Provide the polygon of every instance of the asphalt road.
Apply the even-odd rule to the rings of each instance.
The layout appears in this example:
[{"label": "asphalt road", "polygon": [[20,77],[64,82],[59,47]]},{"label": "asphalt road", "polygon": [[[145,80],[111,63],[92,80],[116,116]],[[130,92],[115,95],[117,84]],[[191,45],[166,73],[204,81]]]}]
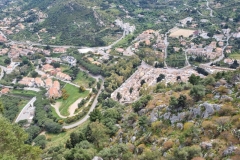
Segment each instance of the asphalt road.
[{"label": "asphalt road", "polygon": [[21,120],[27,120],[31,117],[35,115],[33,114],[32,116],[32,113],[34,113],[34,109],[36,108],[32,107],[30,107],[30,105],[33,106],[34,102],[36,101],[36,97],[33,97],[24,107],[19,114],[15,121],[15,123],[19,122]]}]

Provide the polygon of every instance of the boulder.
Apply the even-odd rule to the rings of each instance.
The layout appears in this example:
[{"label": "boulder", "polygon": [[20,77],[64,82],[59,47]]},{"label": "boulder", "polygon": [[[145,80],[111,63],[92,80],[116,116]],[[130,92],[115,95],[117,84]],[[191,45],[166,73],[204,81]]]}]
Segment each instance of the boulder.
[{"label": "boulder", "polygon": [[201,142],[200,144],[201,148],[206,149],[208,150],[212,148],[212,143],[210,142]]},{"label": "boulder", "polygon": [[136,139],[136,137],[134,135],[131,139],[131,142],[134,143]]},{"label": "boulder", "polygon": [[177,123],[176,126],[178,129],[182,130],[183,128],[183,123]]},{"label": "boulder", "polygon": [[219,99],[220,97],[219,93],[218,95],[217,93],[214,97],[214,99]]},{"label": "boulder", "polygon": [[153,122],[157,121],[158,117],[157,113],[155,112],[153,111],[155,110],[153,110],[150,115],[150,121]]}]

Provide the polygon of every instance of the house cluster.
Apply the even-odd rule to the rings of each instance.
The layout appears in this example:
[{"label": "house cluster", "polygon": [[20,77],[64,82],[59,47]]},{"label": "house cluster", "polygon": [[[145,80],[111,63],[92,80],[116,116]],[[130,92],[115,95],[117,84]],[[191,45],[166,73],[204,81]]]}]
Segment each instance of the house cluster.
[{"label": "house cluster", "polygon": [[193,18],[191,17],[187,17],[181,20],[179,20],[179,21],[182,26],[183,27],[187,25],[187,23],[191,23],[193,20]]},{"label": "house cluster", "polygon": [[[8,17],[3,18],[5,19],[0,20],[0,26],[4,26],[0,29],[6,34],[9,35],[20,32],[22,30],[26,28],[26,26],[29,27],[31,27],[32,26],[33,22],[27,23],[26,22],[26,20],[32,16],[33,16],[33,14],[37,16],[36,22],[33,23],[35,23],[39,23],[44,21],[48,16],[47,14],[43,13],[43,12],[36,9],[32,9],[28,11],[25,11],[23,15],[15,17],[14,18],[10,16]],[[14,10],[20,10],[19,6],[14,8],[9,8],[13,11]],[[24,24],[24,23],[26,23],[25,26]],[[4,10],[3,12],[5,12]]]},{"label": "house cluster", "polygon": [[17,45],[15,44],[10,46],[10,50],[6,53],[6,52],[3,53],[7,54],[8,52],[8,57],[11,58],[18,58],[20,56],[26,56],[30,54],[41,53],[45,54],[46,55],[50,55],[50,51],[49,50],[45,50],[40,48],[34,47],[27,45]]},{"label": "house cluster", "polygon": [[52,79],[51,78],[43,79],[39,77],[35,78],[27,77],[23,77],[21,81],[18,82],[18,83],[28,87],[42,87],[47,89],[48,91],[47,90],[47,95],[50,99],[51,98],[55,99],[61,97],[60,84],[58,81],[52,81]]},{"label": "house cluster", "polygon": [[139,92],[141,88],[141,81],[144,80],[148,86],[151,86],[157,83],[157,78],[160,74],[164,74],[165,76],[165,81],[164,79],[165,84],[177,82],[177,78],[179,77],[183,82],[187,82],[189,76],[190,78],[191,74],[199,75],[195,70],[189,69],[180,70],[176,69],[168,68],[170,69],[155,68],[147,65],[141,64],[143,65],[139,66],[137,71],[128,79],[116,90],[111,94],[111,98],[117,100],[117,96],[118,92],[122,95],[120,102],[132,102],[136,100],[139,96]]},{"label": "house cluster", "polygon": [[7,73],[5,74],[10,74],[16,67],[20,65],[20,62],[12,62],[3,70]]},{"label": "house cluster", "polygon": [[[203,48],[203,44],[201,44],[197,45],[193,43],[189,44],[192,46],[190,48],[186,49],[186,52],[188,55],[201,56],[205,57],[209,59],[214,59],[222,55],[223,49],[219,47],[218,46],[217,48],[217,43],[216,41],[212,41],[210,44],[204,47]],[[219,46],[223,46],[223,42],[218,42],[218,44]]]},{"label": "house cluster", "polygon": [[50,75],[57,76],[55,77],[62,80],[71,81],[71,77],[68,75],[64,73],[62,73],[60,68],[55,68],[51,65],[50,64],[46,64],[42,66],[42,70],[46,73],[49,73]]},{"label": "house cluster", "polygon": [[7,42],[7,39],[4,35],[0,34],[0,42],[3,43]]},{"label": "house cluster", "polygon": [[70,56],[63,56],[61,57],[62,61],[63,61],[71,65],[72,66],[76,66],[76,63],[77,61],[74,57]]},{"label": "house cluster", "polygon": [[7,54],[9,50],[8,48],[1,48],[0,50],[0,54],[1,56]]},{"label": "house cluster", "polygon": [[53,53],[66,53],[66,48],[58,47],[59,48],[54,48],[53,51]]},{"label": "house cluster", "polygon": [[132,27],[129,23],[125,23],[121,20],[117,19],[116,21],[115,19],[115,24],[125,31],[126,36],[127,35],[134,32],[136,28],[134,25]]}]

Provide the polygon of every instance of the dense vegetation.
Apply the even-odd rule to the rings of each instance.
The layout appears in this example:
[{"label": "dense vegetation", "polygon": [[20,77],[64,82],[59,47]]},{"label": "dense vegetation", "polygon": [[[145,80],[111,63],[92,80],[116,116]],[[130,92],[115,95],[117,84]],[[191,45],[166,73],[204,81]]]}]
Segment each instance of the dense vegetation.
[{"label": "dense vegetation", "polygon": [[2,95],[0,99],[1,103],[2,102],[4,109],[3,116],[9,120],[9,121],[13,122],[13,121],[16,117],[20,111],[23,106],[27,103],[28,99],[24,98],[25,97],[20,97],[12,96]]},{"label": "dense vegetation", "polygon": [[[152,94],[144,96],[129,106],[125,105],[121,105],[110,98],[101,100],[101,104],[90,115],[90,122],[76,131],[71,133],[69,138],[66,140],[64,145],[49,148],[46,156],[53,156],[53,158],[62,157],[69,159],[91,159],[96,155],[104,159],[152,159],[181,159],[186,160],[195,158],[201,160],[202,155],[206,154],[208,158],[222,159],[228,157],[239,158],[238,149],[229,153],[227,151],[229,142],[236,147],[239,142],[237,129],[239,128],[238,118],[240,114],[237,112],[240,98],[239,87],[236,82],[239,81],[240,70],[233,72],[221,72],[214,75],[210,75],[203,79],[198,76],[192,75],[189,79],[188,85],[182,82],[165,86],[161,80],[152,90],[154,97]],[[221,106],[219,110],[209,115],[207,119],[200,117],[194,117],[190,114],[185,116],[176,122],[172,122],[172,119],[162,116],[167,114],[176,115],[189,112],[194,108],[195,109],[203,104],[205,104]],[[213,158],[208,156],[216,150],[220,150],[218,154],[212,154]],[[211,143],[211,148],[207,150],[205,144]],[[203,106],[200,112],[206,112]],[[215,138],[214,142],[210,141]],[[156,120],[152,118],[156,116]]]},{"label": "dense vegetation", "polygon": [[11,124],[9,121],[2,117],[1,112],[0,114],[0,125],[1,123],[0,132],[0,142],[1,140],[0,151],[1,149],[0,159],[8,160],[31,159],[39,159],[40,157],[41,151],[38,147],[34,147],[30,145],[26,144],[24,144],[24,142],[27,138],[27,134],[21,128],[15,124]]}]

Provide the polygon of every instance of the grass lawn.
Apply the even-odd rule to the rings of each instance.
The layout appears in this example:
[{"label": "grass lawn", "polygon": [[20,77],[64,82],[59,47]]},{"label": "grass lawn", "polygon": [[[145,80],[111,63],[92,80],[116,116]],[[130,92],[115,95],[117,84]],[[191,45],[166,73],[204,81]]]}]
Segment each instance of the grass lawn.
[{"label": "grass lawn", "polygon": [[96,80],[93,78],[89,76],[85,73],[83,71],[79,71],[79,74],[78,72],[77,77],[73,82],[80,86],[84,86],[85,88],[89,88],[90,86],[89,87],[89,82],[94,82],[94,84]]},{"label": "grass lawn", "polygon": [[62,119],[62,118],[58,116],[58,115],[53,107],[51,107],[52,115],[58,119]]},{"label": "grass lawn", "polygon": [[37,92],[29,90],[12,90],[11,93],[12,94],[21,96],[32,97],[36,96]]},{"label": "grass lawn", "polygon": [[66,116],[70,115],[69,114],[68,109],[70,105],[74,103],[77,99],[82,98],[84,98],[88,96],[89,92],[87,89],[85,92],[81,93],[79,93],[79,89],[76,87],[72,85],[68,84],[66,84],[64,88],[69,95],[69,97],[65,100],[61,99],[57,101],[60,101],[62,104],[60,108],[60,111],[61,115]]},{"label": "grass lawn", "polygon": [[233,59],[240,60],[240,54],[234,53],[235,54],[230,54],[229,57]]}]

